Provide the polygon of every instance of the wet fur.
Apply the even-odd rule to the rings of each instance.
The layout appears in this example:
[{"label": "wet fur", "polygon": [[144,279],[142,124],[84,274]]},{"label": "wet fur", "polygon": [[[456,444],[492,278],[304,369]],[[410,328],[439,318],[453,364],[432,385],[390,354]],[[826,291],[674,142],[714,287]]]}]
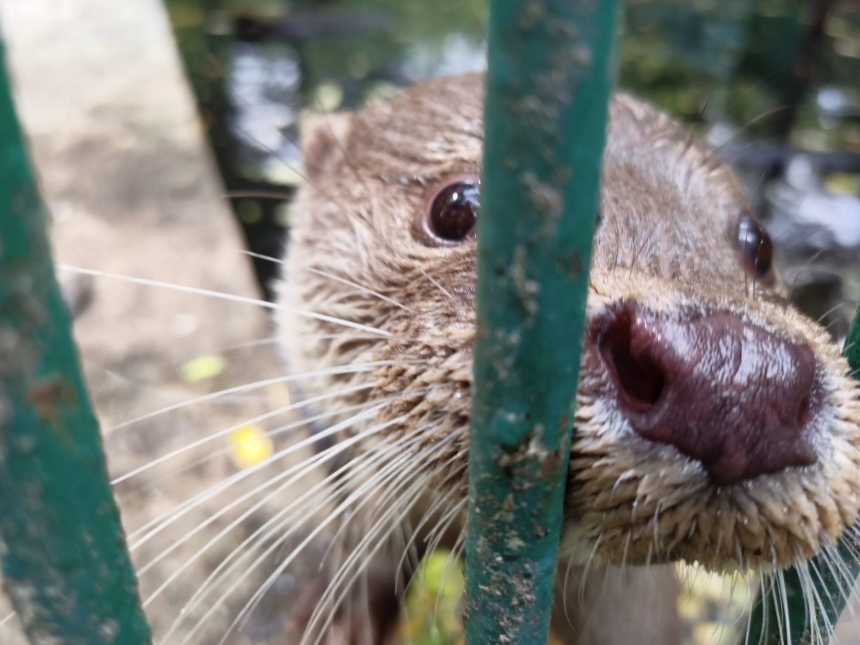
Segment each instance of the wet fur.
[{"label": "wet fur", "polygon": [[[617,95],[613,101],[604,161],[601,218],[595,244],[588,304],[589,330],[583,358],[566,506],[563,550],[566,561],[591,567],[649,565],[686,559],[718,572],[773,571],[806,560],[833,544],[856,519],[860,505],[860,401],[846,364],[825,330],[789,307],[779,278],[757,285],[744,270],[734,238],[737,218],[751,208],[733,171],[669,117],[631,96]],[[429,508],[459,508],[449,521],[460,535],[465,494],[474,318],[475,244],[439,248],[424,240],[414,220],[441,181],[457,176],[479,176],[482,147],[482,77],[473,75],[421,84],[357,113],[315,119],[304,132],[308,182],[299,195],[280,295],[279,335],[289,369],[302,374],[351,364],[369,366],[366,371],[304,379],[306,394],[315,395],[360,385],[373,386],[324,403],[329,412],[389,400],[373,417],[349,429],[352,435],[374,424],[385,428],[357,446],[355,454],[373,452],[398,441],[416,471],[402,480],[403,490],[422,491],[379,526],[379,536],[395,532],[396,523]],[[811,439],[818,462],[731,486],[715,487],[699,463],[669,446],[646,441],[632,431],[617,408],[594,341],[610,308],[631,300],[649,309],[687,318],[718,311],[734,313],[783,338],[806,341],[814,351],[821,380],[822,411]],[[629,576],[615,596],[586,602],[575,625],[586,643],[629,643],[623,633],[587,636],[586,619],[620,603],[642,603],[641,576],[635,568],[611,575]],[[650,601],[672,614],[677,587],[669,568],[652,566],[646,572],[662,592]],[[670,642],[677,637],[676,616],[637,633],[638,642]],[[295,310],[312,311],[380,330],[374,333],[294,314]]]}]

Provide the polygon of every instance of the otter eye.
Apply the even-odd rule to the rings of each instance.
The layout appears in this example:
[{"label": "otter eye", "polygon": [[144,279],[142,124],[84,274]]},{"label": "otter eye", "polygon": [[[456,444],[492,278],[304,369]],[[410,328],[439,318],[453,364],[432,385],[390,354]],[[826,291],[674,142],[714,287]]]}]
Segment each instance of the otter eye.
[{"label": "otter eye", "polygon": [[425,228],[435,238],[443,243],[456,244],[473,238],[480,208],[480,184],[474,181],[461,180],[447,185],[438,191],[427,209],[425,216]]},{"label": "otter eye", "polygon": [[742,215],[739,221],[738,228],[738,240],[746,270],[760,280],[767,278],[772,268],[773,248],[770,237],[754,218],[748,215]]}]

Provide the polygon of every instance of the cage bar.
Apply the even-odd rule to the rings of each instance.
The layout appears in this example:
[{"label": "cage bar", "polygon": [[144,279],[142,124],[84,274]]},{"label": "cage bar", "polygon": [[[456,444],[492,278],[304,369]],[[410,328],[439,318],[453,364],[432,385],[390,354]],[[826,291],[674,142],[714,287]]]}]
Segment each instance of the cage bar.
[{"label": "cage bar", "polygon": [[609,96],[616,68],[613,52],[619,4],[616,0],[492,0],[490,5],[489,70],[486,79],[485,140],[481,213],[478,226],[477,327],[474,350],[474,386],[470,448],[469,506],[466,545],[466,640],[471,645],[495,643],[545,643],[548,637],[581,350],[593,232],[599,205],[598,192]]},{"label": "cage bar", "polygon": [[69,317],[54,276],[45,215],[16,116],[3,47],[0,42],[0,560],[4,584],[30,643],[62,645],[145,645],[151,641],[149,627],[140,606],[137,584],[109,481],[98,424],[89,399],[71,333]]}]

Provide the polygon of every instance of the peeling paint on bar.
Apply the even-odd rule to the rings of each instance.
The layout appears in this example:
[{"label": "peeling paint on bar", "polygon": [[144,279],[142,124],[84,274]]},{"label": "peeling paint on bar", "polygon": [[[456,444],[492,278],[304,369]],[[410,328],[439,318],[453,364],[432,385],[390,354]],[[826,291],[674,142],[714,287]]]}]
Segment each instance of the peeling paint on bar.
[{"label": "peeling paint on bar", "polygon": [[150,642],[149,628],[140,606],[137,585],[107,473],[98,425],[89,400],[71,334],[69,318],[54,277],[44,209],[34,182],[16,116],[2,47],[0,43],[0,562],[5,586],[32,645],[145,645]]},{"label": "peeling paint on bar", "polygon": [[613,50],[618,10],[617,0],[495,0],[491,1],[481,218],[478,233],[477,331],[475,349],[475,381],[470,452],[470,492],[466,552],[467,595],[466,640],[471,645],[495,643],[539,644],[547,641],[562,520],[562,504],[569,457],[593,233],[598,207],[598,193],[608,100],[615,73]]}]

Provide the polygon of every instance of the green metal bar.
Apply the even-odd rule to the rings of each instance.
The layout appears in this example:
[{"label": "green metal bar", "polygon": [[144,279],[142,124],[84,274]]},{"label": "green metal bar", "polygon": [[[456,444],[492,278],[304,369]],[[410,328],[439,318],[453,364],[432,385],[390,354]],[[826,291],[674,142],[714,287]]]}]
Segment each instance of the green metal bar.
[{"label": "green metal bar", "polygon": [[0,561],[4,584],[32,645],[143,645],[150,642],[149,628],[139,604],[136,582],[108,477],[98,426],[81,373],[65,307],[54,278],[44,210],[34,183],[16,116],[0,42]]},{"label": "green metal bar", "polygon": [[[814,589],[824,607],[824,614],[817,605],[815,618],[808,616],[804,590],[799,573],[793,568],[785,570],[785,602],[782,596],[782,589],[777,585],[768,593],[766,601],[759,595],[750,620],[749,636],[742,641],[751,644],[780,645],[784,642],[798,643],[825,642],[820,639],[813,641],[812,637],[815,632],[825,637],[831,632],[844,608],[853,589],[853,583],[860,575],[860,561],[855,547],[851,546],[851,540],[843,538],[837,546],[838,556],[845,565],[840,571],[835,571],[832,562],[828,559],[820,556],[813,559],[810,569]],[[860,379],[860,308],[858,308],[845,344],[845,354],[854,377]],[[784,601],[788,606],[788,612],[784,607]],[[855,527],[860,530],[860,521]]]},{"label": "green metal bar", "polygon": [[469,645],[545,643],[548,636],[581,349],[593,231],[598,207],[598,191],[608,100],[615,73],[613,46],[617,23],[617,0],[491,0],[482,203],[478,237],[477,331],[475,342],[468,528],[466,547],[467,602],[466,639]]}]

